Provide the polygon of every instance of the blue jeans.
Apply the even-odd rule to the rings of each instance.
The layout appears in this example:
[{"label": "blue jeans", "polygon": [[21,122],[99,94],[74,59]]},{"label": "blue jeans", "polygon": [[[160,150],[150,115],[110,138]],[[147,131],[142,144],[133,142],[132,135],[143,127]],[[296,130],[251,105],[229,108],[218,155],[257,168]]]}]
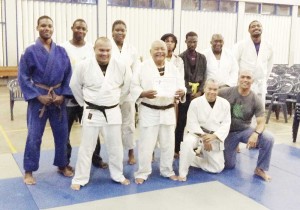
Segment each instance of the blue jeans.
[{"label": "blue jeans", "polygon": [[[254,130],[253,128],[249,128],[242,131],[229,132],[229,133],[224,143],[225,148],[224,152],[225,164],[225,168],[227,169],[231,169],[235,167],[236,163],[236,153],[237,155],[236,149],[239,143],[239,142],[246,143],[248,142],[249,137],[253,134]],[[271,133],[267,131],[264,131],[258,138],[257,147],[259,151],[259,154],[257,164],[257,168],[259,168],[265,171],[269,169],[270,162],[272,150],[274,142],[274,139]]]}]

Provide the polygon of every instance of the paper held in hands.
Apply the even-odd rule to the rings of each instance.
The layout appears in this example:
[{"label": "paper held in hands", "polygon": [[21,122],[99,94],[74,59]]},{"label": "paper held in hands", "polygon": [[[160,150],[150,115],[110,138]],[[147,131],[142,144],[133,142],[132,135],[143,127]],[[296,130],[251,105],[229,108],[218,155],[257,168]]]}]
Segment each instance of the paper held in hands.
[{"label": "paper held in hands", "polygon": [[153,80],[153,89],[157,91],[157,93],[156,97],[174,97],[177,89],[177,84],[176,77],[154,77]]}]

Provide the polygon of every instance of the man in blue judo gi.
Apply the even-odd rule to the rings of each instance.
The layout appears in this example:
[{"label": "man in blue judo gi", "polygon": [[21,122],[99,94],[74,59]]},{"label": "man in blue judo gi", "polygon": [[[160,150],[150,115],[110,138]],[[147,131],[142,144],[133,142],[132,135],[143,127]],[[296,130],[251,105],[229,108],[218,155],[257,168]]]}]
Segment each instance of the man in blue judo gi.
[{"label": "man in blue judo gi", "polygon": [[27,122],[28,132],[24,156],[24,160],[23,164],[25,172],[24,179],[24,183],[28,185],[37,183],[32,175],[32,171],[37,171],[39,167],[40,149],[41,142],[47,120],[49,119],[54,138],[55,146],[55,155],[53,164],[59,168],[59,172],[68,177],[73,176],[73,172],[68,167],[66,144],[68,137],[68,133],[66,109],[64,101],[64,97],[72,95],[71,89],[69,87],[69,83],[72,72],[70,62],[66,52],[62,47],[56,46],[52,39],[53,30],[53,22],[51,18],[47,16],[41,16],[37,22],[37,29],[39,36],[35,42],[26,49],[20,60],[18,77],[19,83],[25,99],[28,103],[27,116]]}]

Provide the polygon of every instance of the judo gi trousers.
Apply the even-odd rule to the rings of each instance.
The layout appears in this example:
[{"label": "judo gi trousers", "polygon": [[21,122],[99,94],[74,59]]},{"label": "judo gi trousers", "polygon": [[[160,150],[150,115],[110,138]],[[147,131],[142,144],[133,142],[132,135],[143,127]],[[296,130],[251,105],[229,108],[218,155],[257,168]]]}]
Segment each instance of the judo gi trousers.
[{"label": "judo gi trousers", "polygon": [[72,181],[72,184],[78,184],[82,186],[86,185],[89,181],[90,176],[91,164],[93,152],[95,148],[99,132],[102,132],[103,137],[104,137],[109,159],[109,168],[111,177],[114,181],[118,182],[122,182],[126,179],[123,175],[123,149],[121,137],[121,125],[115,125],[93,126],[89,126],[83,125],[82,130],[82,134],[80,147],[79,147],[77,163],[76,164],[75,175]]},{"label": "judo gi trousers", "polygon": [[175,175],[173,168],[174,147],[175,141],[174,133],[175,125],[156,125],[154,126],[144,127],[140,126],[140,135],[141,137],[138,142],[138,170],[135,174],[135,178],[140,178],[146,180],[152,171],[151,162],[152,164],[152,155],[157,142],[158,141],[160,145],[160,174],[164,177],[169,177]]},{"label": "judo gi trousers", "polygon": [[[224,144],[225,148],[224,152],[225,162],[225,168],[230,169],[234,168],[236,164],[236,148],[239,143],[239,142],[246,143],[248,142],[249,137],[253,134],[254,130],[253,128],[249,128],[242,131],[230,132],[225,140]],[[264,131],[263,133],[259,135],[257,145],[259,152],[257,164],[257,167],[263,170],[267,171],[269,168],[272,150],[274,142],[274,138],[273,138],[272,134],[267,131]]]},{"label": "judo gi trousers", "polygon": [[43,106],[37,99],[33,99],[28,101],[27,115],[27,122],[28,132],[25,149],[23,162],[24,170],[29,172],[38,170],[39,166],[40,153],[40,149],[42,138],[48,118],[50,123],[54,139],[55,149],[55,153],[53,165],[60,167],[64,167],[68,164],[67,161],[67,144],[68,136],[67,119],[66,108],[64,102],[60,107],[60,108],[52,104],[52,105],[46,107],[46,110],[41,118],[39,118],[40,111]]},{"label": "judo gi trousers", "polygon": [[[70,135],[71,129],[75,120],[78,119],[81,121],[83,113],[83,107],[80,107],[79,105],[77,106],[71,106],[67,107],[68,126],[68,136],[67,149],[68,165],[70,162],[71,155],[72,151],[72,148],[70,140]],[[93,163],[97,164],[98,163],[101,161],[102,161],[102,157],[100,156],[100,152],[101,148],[100,139],[98,135],[97,143],[93,156]]]},{"label": "judo gi trousers", "polygon": [[[222,150],[214,151],[206,151],[205,152],[203,143],[200,142],[200,138],[188,133],[187,133],[184,138],[183,143],[182,141],[181,146],[179,164],[179,176],[184,177],[186,177],[188,173],[189,167],[192,166],[199,168],[200,168],[205,171],[213,173],[220,173],[224,168],[224,157],[223,152]],[[203,156],[202,157],[198,157],[194,151],[194,149],[200,147],[203,154]],[[218,144],[220,143],[216,142],[214,143]]]},{"label": "judo gi trousers", "polygon": [[134,134],[135,130],[135,103],[130,101],[126,101],[120,106],[122,117],[122,140],[124,149],[129,150],[129,149],[133,149],[135,146]]}]

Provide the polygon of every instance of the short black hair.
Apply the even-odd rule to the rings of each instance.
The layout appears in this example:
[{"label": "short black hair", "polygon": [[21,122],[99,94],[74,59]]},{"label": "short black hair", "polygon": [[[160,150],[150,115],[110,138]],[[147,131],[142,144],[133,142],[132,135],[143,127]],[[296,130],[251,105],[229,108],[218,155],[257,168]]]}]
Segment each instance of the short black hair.
[{"label": "short black hair", "polygon": [[86,24],[86,21],[82,19],[76,19],[73,23],[72,28],[74,26],[76,22],[82,22]]},{"label": "short black hair", "polygon": [[256,20],[252,20],[254,21],[251,21],[248,27],[249,30],[251,25],[251,24],[255,22],[257,22],[261,25],[260,21]]},{"label": "short black hair", "polygon": [[112,32],[116,26],[116,25],[120,24],[124,25],[127,30],[127,28],[126,23],[122,20],[117,20],[113,23],[112,28]]},{"label": "short black hair", "polygon": [[48,19],[52,21],[53,23],[53,21],[49,16],[43,15],[44,16],[40,16],[37,21],[37,25],[39,25],[40,20],[44,19]]},{"label": "short black hair", "polygon": [[167,38],[172,37],[175,43],[175,48],[174,46],[173,52],[176,48],[177,42],[177,38],[174,34],[170,33],[166,33],[168,34],[164,34],[161,38],[161,40],[165,42]]},{"label": "short black hair", "polygon": [[189,31],[186,35],[186,39],[189,37],[194,36],[198,37],[197,33],[196,33],[192,31],[190,33]]}]

